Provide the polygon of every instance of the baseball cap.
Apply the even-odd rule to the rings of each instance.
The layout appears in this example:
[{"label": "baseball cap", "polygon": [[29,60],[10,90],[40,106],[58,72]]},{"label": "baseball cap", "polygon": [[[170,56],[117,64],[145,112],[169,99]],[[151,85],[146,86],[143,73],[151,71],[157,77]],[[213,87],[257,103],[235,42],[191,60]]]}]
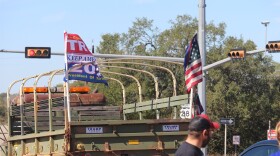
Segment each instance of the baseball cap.
[{"label": "baseball cap", "polygon": [[203,130],[212,128],[213,129],[218,129],[220,128],[220,124],[217,122],[212,122],[208,116],[209,115],[203,114],[201,114],[197,116],[192,119],[189,124],[189,130],[192,131],[203,131]]}]

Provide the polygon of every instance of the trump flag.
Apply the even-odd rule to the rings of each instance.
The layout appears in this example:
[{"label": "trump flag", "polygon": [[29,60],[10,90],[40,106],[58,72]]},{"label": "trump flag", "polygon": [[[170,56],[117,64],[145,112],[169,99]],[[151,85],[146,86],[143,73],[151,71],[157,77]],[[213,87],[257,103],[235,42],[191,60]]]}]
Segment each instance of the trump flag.
[{"label": "trump flag", "polygon": [[[65,32],[64,34],[65,48],[66,53],[65,62],[67,63],[66,67],[66,71],[70,69],[69,73],[68,74],[68,80],[79,80],[88,82],[99,83],[103,83],[107,85],[107,81],[103,79],[103,77],[99,70],[96,58],[93,55],[89,50],[84,42],[80,37],[79,35],[75,34],[69,34]],[[67,82],[67,78],[65,78],[66,80]]]}]

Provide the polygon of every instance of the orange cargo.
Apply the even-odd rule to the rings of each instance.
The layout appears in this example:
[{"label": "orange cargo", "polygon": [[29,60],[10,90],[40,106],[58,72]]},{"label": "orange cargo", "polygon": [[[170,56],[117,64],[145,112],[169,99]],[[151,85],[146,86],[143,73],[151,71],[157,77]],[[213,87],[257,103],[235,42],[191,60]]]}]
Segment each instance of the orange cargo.
[{"label": "orange cargo", "polygon": [[[71,106],[79,106],[98,105],[103,105],[106,103],[106,99],[104,95],[102,93],[98,93],[84,94],[73,93],[71,94],[70,95],[70,102]],[[32,93],[30,94],[24,94],[23,103],[33,103],[34,101],[34,94]],[[48,94],[37,94],[37,99],[38,101],[47,100],[48,98]],[[20,100],[19,95],[12,100],[12,104],[20,105]],[[65,96],[61,93],[56,93],[51,95],[53,99],[54,98],[62,97]]]}]

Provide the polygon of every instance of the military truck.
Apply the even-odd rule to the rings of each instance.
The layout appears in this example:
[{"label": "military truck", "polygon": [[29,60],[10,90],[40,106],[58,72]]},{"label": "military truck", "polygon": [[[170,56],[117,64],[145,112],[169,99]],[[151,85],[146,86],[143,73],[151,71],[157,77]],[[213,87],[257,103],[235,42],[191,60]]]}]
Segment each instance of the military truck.
[{"label": "military truck", "polygon": [[[183,119],[179,117],[181,106],[188,103],[188,95],[176,95],[176,82],[175,85],[175,94],[170,97],[157,98],[143,101],[142,100],[132,103],[126,103],[124,98],[124,104],[120,106],[108,105],[105,97],[103,93],[91,92],[87,85],[66,88],[65,85],[61,87],[53,86],[52,83],[53,77],[60,73],[64,73],[63,69],[40,74],[14,81],[10,86],[7,92],[8,127],[7,150],[3,152],[7,156],[64,156],[68,155],[79,156],[173,156],[177,148],[187,135],[188,119]],[[19,89],[19,95],[14,98],[10,98],[11,90],[17,83],[21,83]],[[146,119],[142,116],[142,112],[148,111],[155,111],[157,115],[154,119]],[[172,110],[171,116],[162,118],[159,110],[169,108]],[[42,87],[37,85],[41,77],[48,77],[48,83]],[[134,113],[139,114],[139,119],[129,120],[127,116]],[[25,86],[26,82],[34,79],[33,86]],[[141,89],[139,89],[139,97],[142,96]],[[69,100],[69,106],[67,106],[67,100]],[[70,93],[67,96],[66,92]]]}]

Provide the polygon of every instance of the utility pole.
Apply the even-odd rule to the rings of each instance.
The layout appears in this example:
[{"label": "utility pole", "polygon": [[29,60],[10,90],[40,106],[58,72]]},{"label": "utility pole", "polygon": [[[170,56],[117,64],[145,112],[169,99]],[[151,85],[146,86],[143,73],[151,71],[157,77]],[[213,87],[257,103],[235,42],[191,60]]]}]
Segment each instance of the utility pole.
[{"label": "utility pole", "polygon": [[264,21],[260,23],[263,24],[265,27],[266,28],[265,33],[265,46],[267,43],[267,27],[270,22],[268,21]]},{"label": "utility pole", "polygon": [[[206,56],[205,39],[205,6],[206,8],[205,0],[199,0],[199,6],[198,4],[199,10],[199,15],[198,32],[198,40],[200,51],[202,63],[203,66],[206,66]],[[205,75],[206,71],[203,71],[203,80],[202,82],[198,84],[198,92],[202,105],[204,109],[204,113],[206,114],[206,80]]]},{"label": "utility pole", "polygon": [[[268,21],[262,21],[261,24],[263,24],[265,27],[265,42],[264,47],[267,43],[267,27],[270,22]],[[271,138],[271,124],[270,126],[271,122],[269,119],[269,138]]]},{"label": "utility pole", "polygon": [[[200,50],[201,58],[202,63],[203,67],[206,66],[206,56],[205,39],[205,18],[205,6],[206,8],[205,0],[199,0],[199,4],[198,5],[199,9],[199,13],[198,34],[198,41]],[[206,115],[206,79],[205,75],[206,71],[203,71],[203,80],[202,82],[198,84],[198,94],[200,98],[202,106],[204,110],[203,114],[204,112]],[[203,148],[202,150],[205,156],[207,156],[207,148]]]}]

